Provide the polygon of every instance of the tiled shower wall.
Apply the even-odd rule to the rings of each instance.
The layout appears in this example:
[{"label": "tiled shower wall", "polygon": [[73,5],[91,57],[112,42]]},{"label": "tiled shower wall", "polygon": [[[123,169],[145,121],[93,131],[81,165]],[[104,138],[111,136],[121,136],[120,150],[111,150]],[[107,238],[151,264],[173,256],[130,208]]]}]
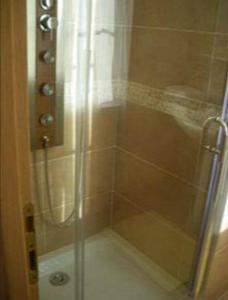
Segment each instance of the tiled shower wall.
[{"label": "tiled shower wall", "polygon": [[[227,66],[227,20],[225,16],[228,12],[227,1],[179,1],[135,0],[132,36],[127,104],[120,109],[120,115],[117,138],[116,182],[113,212],[113,225],[115,230],[151,258],[155,262],[175,277],[183,281],[188,280],[195,246],[195,240],[198,235],[205,194],[204,189],[198,186],[195,174],[203,121],[210,116],[218,114],[223,97]],[[206,157],[206,165],[210,163],[210,157]],[[203,170],[203,177],[206,177],[207,169]]]},{"label": "tiled shower wall", "polygon": [[[225,18],[227,11],[227,1],[208,1],[198,0],[181,2],[177,1],[135,0],[134,15],[132,28],[119,23],[118,28],[122,27],[131,34],[131,49],[129,65],[129,80],[117,83],[115,95],[126,103],[120,107],[95,107],[89,119],[90,133],[88,137],[87,166],[87,186],[85,214],[86,234],[92,235],[112,223],[113,228],[126,239],[150,257],[155,262],[174,276],[184,281],[188,278],[196,239],[198,232],[205,194],[204,189],[195,185],[195,169],[203,120],[219,112],[222,99],[227,63],[227,22]],[[75,104],[69,101],[65,103],[65,122],[64,145],[50,150],[49,160],[55,212],[61,221],[62,214],[67,215],[73,206],[75,179],[74,173],[75,125]],[[37,226],[39,253],[44,253],[74,242],[74,225],[64,229],[58,229],[54,226],[45,224],[42,219],[37,206]],[[46,202],[42,152],[38,152],[36,162],[44,212],[48,216]],[[127,91],[127,95],[121,91]]]},{"label": "tiled shower wall", "polygon": [[205,294],[205,299],[208,300],[221,299],[219,298],[225,293],[226,293],[222,299],[227,299],[228,281],[228,267],[227,269],[228,263],[227,253],[228,249],[228,229],[226,229],[219,235],[214,254],[211,264],[209,272],[208,281],[206,285]]},{"label": "tiled shower wall", "polygon": [[[116,132],[116,108],[94,109],[92,116],[89,120],[89,125],[92,129],[91,133],[88,137],[87,162],[87,171],[85,209],[85,214],[86,236],[91,235],[110,225],[110,208],[113,186],[113,173],[115,148],[114,148]],[[75,179],[75,158],[74,154],[75,146],[75,105],[71,102],[65,103],[64,145],[49,149],[49,164],[51,188],[51,192],[54,205],[54,212],[58,220],[60,221],[67,217],[74,207]],[[36,181],[35,186],[38,185],[39,197],[42,207],[42,215],[38,203],[38,197],[36,197],[36,219],[38,252],[41,254],[54,250],[63,246],[74,242],[75,238],[74,229],[75,223],[65,228],[58,228],[44,221],[44,218],[50,220],[50,212],[48,211],[45,179],[44,174],[43,151],[37,151],[35,168],[36,172]]]},{"label": "tiled shower wall", "polygon": [[[76,109],[78,98],[76,95],[74,82],[75,70],[75,53],[72,49],[72,45],[75,41],[76,31],[81,29],[77,28],[76,11],[76,1],[65,1],[70,3],[63,3],[64,1],[60,1],[59,6],[63,8],[60,23],[60,38],[57,51],[60,55],[56,61],[57,65],[57,78],[59,86],[64,89],[64,145],[48,149],[48,161],[50,177],[50,186],[51,196],[53,204],[54,214],[59,222],[67,218],[74,208],[76,179],[75,172],[75,152],[77,140],[76,133],[76,126],[79,123],[76,116]],[[113,185],[113,173],[115,150],[117,109],[114,107],[95,107],[89,112],[88,121],[88,148],[86,152],[87,170],[85,204],[85,212],[86,234],[87,236],[95,233],[110,224],[110,205],[112,197]],[[44,168],[44,154],[43,150],[35,151],[34,164],[34,199],[36,215],[37,238],[38,252],[41,254],[54,250],[75,241],[74,222],[69,227],[59,228],[51,224],[50,213],[48,206]],[[33,41],[35,32],[35,6],[36,1],[29,1],[30,6],[27,14],[31,17],[29,23],[29,29],[33,26],[34,31],[29,30],[29,42]],[[82,47],[83,41],[78,38],[77,43],[78,47]],[[31,52],[34,51],[32,44]]]}]

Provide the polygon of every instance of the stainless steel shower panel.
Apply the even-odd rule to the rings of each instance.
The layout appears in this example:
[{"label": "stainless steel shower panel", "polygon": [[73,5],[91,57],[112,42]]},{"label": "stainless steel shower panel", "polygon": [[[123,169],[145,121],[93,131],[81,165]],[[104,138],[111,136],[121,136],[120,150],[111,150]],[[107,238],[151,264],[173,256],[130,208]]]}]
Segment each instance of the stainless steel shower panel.
[{"label": "stainless steel shower panel", "polygon": [[44,1],[36,0],[36,17],[37,21],[36,28],[36,76],[35,89],[36,89],[34,105],[35,119],[35,131],[36,137],[33,141],[32,145],[33,149],[39,149],[43,148],[43,137],[46,136],[50,139],[49,146],[50,147],[63,144],[63,122],[62,118],[63,112],[59,113],[58,109],[63,109],[63,105],[60,105],[59,101],[63,101],[63,97],[57,95],[56,81],[57,43],[57,34],[58,26],[57,11],[58,1]]},{"label": "stainless steel shower panel", "polygon": [[48,32],[52,31],[56,29],[58,25],[58,21],[56,17],[53,17],[47,14],[43,14],[45,15],[41,15],[39,22],[40,27],[42,31]]},{"label": "stainless steel shower panel", "polygon": [[45,10],[50,10],[55,4],[55,0],[40,0],[40,6]]}]

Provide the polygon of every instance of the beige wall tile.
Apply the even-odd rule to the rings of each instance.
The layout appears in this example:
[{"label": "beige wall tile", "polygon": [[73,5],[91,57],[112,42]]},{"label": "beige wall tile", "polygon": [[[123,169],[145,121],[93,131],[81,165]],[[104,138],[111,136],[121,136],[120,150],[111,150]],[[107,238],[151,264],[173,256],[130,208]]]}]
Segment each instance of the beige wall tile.
[{"label": "beige wall tile", "polygon": [[99,232],[110,225],[111,217],[110,219],[111,213],[111,207],[112,193],[105,193],[103,194],[99,194],[95,196],[88,198],[85,199],[85,220],[84,218],[85,226],[85,233],[86,237],[90,236]]},{"label": "beige wall tile", "polygon": [[108,147],[115,145],[116,141],[117,119],[117,108],[115,107],[111,107],[109,108],[99,108],[95,109],[95,107],[91,115],[91,118],[89,114],[88,121],[88,139],[87,143],[88,145],[88,149],[91,150]]},{"label": "beige wall tile", "polygon": [[71,226],[64,228],[49,227],[46,234],[45,239],[46,237],[46,242],[45,253],[47,253],[71,244],[74,243],[75,233],[75,224],[72,224]]},{"label": "beige wall tile", "polygon": [[158,166],[163,169],[172,173],[189,182],[193,183],[200,141],[201,129],[183,123],[183,121],[177,120],[173,117],[163,113],[138,105],[128,103],[126,107],[123,107],[120,114],[118,136],[117,142],[118,146]]},{"label": "beige wall tile", "polygon": [[228,248],[228,229],[227,229],[221,233],[218,238],[218,239],[217,248],[216,246],[217,251],[220,251],[224,249],[224,248]]},{"label": "beige wall tile", "polygon": [[[116,184],[116,191],[134,203],[140,208],[148,212],[157,213],[166,219],[172,222],[182,229],[186,231],[191,235],[197,235],[199,229],[198,227],[200,222],[197,220],[193,220],[192,211],[193,206],[196,196],[196,191],[191,186],[184,183],[178,179],[163,172],[151,165],[138,159],[131,155],[119,149],[117,155]],[[201,214],[198,216],[197,214],[197,218],[201,218]]]},{"label": "beige wall tile", "polygon": [[[207,100],[207,91],[210,69],[210,57],[212,53],[213,39],[213,35],[195,33],[195,32],[174,31],[166,30],[144,29],[134,28],[132,34],[132,42],[130,64],[129,79],[133,81],[154,87],[154,88],[165,89],[175,86],[180,86],[184,90],[181,92],[187,91],[191,88],[195,90],[194,94],[198,94],[199,100]],[[193,97],[190,93],[189,97]]]},{"label": "beige wall tile", "polygon": [[208,98],[207,96],[208,101],[220,104],[223,104],[225,91],[227,76],[228,65],[228,61],[220,60],[213,60],[211,61],[210,74],[210,78],[208,86]]},{"label": "beige wall tile", "polygon": [[110,210],[112,197],[112,193],[110,192],[105,192],[107,193],[103,193],[95,195],[94,196],[85,198],[84,203],[84,214],[85,216],[89,216],[94,215],[100,212],[106,211],[108,212],[107,214],[109,218],[110,216]]},{"label": "beige wall tile", "polygon": [[[61,206],[63,206],[68,203],[74,202],[75,180],[75,160],[74,155],[68,155],[70,156],[60,157],[56,159],[49,160],[48,164],[49,172],[50,184],[51,198],[54,208]],[[37,212],[39,212],[38,199],[40,200],[41,207],[44,212],[48,207],[47,194],[47,189],[45,177],[45,167],[43,161],[35,165],[36,171],[34,171],[34,185],[36,199],[35,203]]]},{"label": "beige wall tile", "polygon": [[[74,154],[69,156],[63,157],[49,161],[50,187],[54,207],[64,206],[67,203],[74,202],[75,182],[75,163]],[[87,153],[87,171],[86,192],[87,196],[96,195],[97,193],[110,192],[112,191],[114,160],[114,148],[108,148],[106,149]],[[44,169],[44,163],[40,163],[36,165],[37,175],[37,184],[40,200],[44,211],[48,208],[47,203],[46,185]]]},{"label": "beige wall tile", "polygon": [[191,277],[190,277],[192,274],[192,270],[195,252],[196,246],[196,241],[188,236],[187,235],[183,235],[182,238],[182,248],[180,254],[180,265],[179,265],[177,277],[183,282],[188,282]]},{"label": "beige wall tile", "polygon": [[227,0],[220,0],[220,4],[219,6],[217,22],[216,27],[216,31],[222,33],[228,33],[228,21],[227,17],[228,13],[228,4]]},{"label": "beige wall tile", "polygon": [[157,88],[165,88],[169,86],[185,84],[184,83],[188,70],[182,66],[187,61],[187,51],[186,34],[184,33],[166,31],[162,31],[150,29],[138,29],[134,28],[132,32],[132,38],[130,62],[129,80],[137,82]]},{"label": "beige wall tile", "polygon": [[[222,35],[216,34],[218,35],[214,35],[214,54],[213,52],[214,59],[220,60],[224,60],[222,61],[227,62],[228,58],[228,34],[224,35]],[[228,12],[227,13],[228,15]]]},{"label": "beige wall tile", "polygon": [[[50,212],[46,211],[43,215],[37,215],[35,223],[37,235],[38,254],[41,255],[60,248],[73,243],[75,240],[75,223],[74,221],[68,226],[61,228],[51,224],[53,223]],[[74,203],[70,203],[62,207],[56,207],[53,211],[55,217],[58,222],[63,222],[71,214],[74,207]]]},{"label": "beige wall tile", "polygon": [[136,0],[134,7],[134,25],[141,26],[150,26],[175,28],[188,30],[211,31],[213,32],[215,27],[219,0],[210,0],[206,1],[200,0],[191,0],[193,1],[184,0],[180,1],[176,0]]},{"label": "beige wall tile", "polygon": [[[132,244],[149,257],[156,263],[175,277],[181,280],[186,280],[186,277],[180,278],[179,271],[182,256],[183,246],[186,246],[186,243],[191,243],[191,239],[186,238],[185,234],[176,227],[155,213],[145,212],[137,208],[132,204],[116,194],[114,199],[113,222],[113,227],[119,234],[125,238]],[[191,267],[191,262],[187,265]],[[191,259],[190,255],[189,259]]]},{"label": "beige wall tile", "polygon": [[[228,249],[228,230],[224,230],[226,231],[221,232],[219,236],[218,237],[217,244],[212,259],[207,282],[205,296],[205,300],[211,300],[216,299],[222,296],[228,289],[228,261],[227,257]],[[224,300],[227,298],[225,296]],[[220,299],[223,300],[223,298]]]},{"label": "beige wall tile", "polygon": [[110,218],[108,214],[98,213],[94,215],[92,215],[90,216],[85,218],[85,237],[89,237],[93,235],[98,233],[106,228],[110,225]]},{"label": "beige wall tile", "polygon": [[105,150],[88,152],[86,157],[87,161],[87,165],[86,176],[87,174],[86,183],[86,196],[91,196],[95,195],[99,193],[110,192],[112,191],[113,179],[114,156],[115,148],[109,148]]},{"label": "beige wall tile", "polygon": [[[63,228],[59,228],[51,224],[52,222],[49,211],[46,211],[43,216],[37,214],[35,220],[37,242],[38,256],[46,253],[73,243],[76,241],[75,236],[75,227],[76,225],[74,221],[70,226]],[[85,237],[87,237],[98,232],[102,230],[110,225],[110,213],[112,194],[110,193],[106,193],[104,194],[99,194],[95,196],[85,199],[84,223]],[[64,205],[63,207],[58,207],[54,209],[54,214],[56,218],[60,222],[62,222],[70,215],[74,208],[74,203]],[[48,223],[45,221],[46,219]]]},{"label": "beige wall tile", "polygon": [[228,260],[227,256],[228,248],[226,247],[221,251],[216,252],[212,260],[212,263],[209,274],[209,278],[207,284],[205,296],[204,300],[213,300],[217,299],[223,295],[228,289]]}]

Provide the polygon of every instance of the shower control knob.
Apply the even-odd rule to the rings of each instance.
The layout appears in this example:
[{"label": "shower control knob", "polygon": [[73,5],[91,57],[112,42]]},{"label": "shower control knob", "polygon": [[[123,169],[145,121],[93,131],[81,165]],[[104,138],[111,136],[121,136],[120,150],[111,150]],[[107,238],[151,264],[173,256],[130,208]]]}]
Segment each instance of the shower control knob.
[{"label": "shower control knob", "polygon": [[40,4],[43,9],[45,10],[49,10],[54,6],[55,2],[55,0],[40,0]]},{"label": "shower control knob", "polygon": [[47,64],[51,64],[55,62],[55,57],[53,53],[51,52],[53,51],[48,50],[44,52],[42,56],[43,63],[44,62]]},{"label": "shower control knob", "polygon": [[53,86],[47,83],[43,85],[42,88],[42,94],[46,96],[52,96],[54,94],[54,90]]},{"label": "shower control knob", "polygon": [[52,125],[54,121],[54,117],[49,113],[44,113],[46,114],[42,114],[40,118],[40,124],[46,127]]},{"label": "shower control knob", "polygon": [[49,32],[57,28],[58,24],[58,21],[56,17],[51,17],[51,16],[47,14],[40,16],[40,27],[42,31]]}]

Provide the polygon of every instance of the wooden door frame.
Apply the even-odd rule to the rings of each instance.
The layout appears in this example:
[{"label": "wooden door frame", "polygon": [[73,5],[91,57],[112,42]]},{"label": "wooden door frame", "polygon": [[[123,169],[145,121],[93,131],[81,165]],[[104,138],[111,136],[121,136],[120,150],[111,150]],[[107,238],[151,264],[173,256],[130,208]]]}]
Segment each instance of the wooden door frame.
[{"label": "wooden door frame", "polygon": [[38,299],[37,284],[30,284],[29,277],[29,267],[26,249],[25,234],[25,227],[23,213],[24,204],[31,202],[32,196],[32,184],[30,152],[29,123],[29,104],[28,93],[27,60],[26,13],[26,0],[0,0],[1,32],[1,69],[0,84],[1,96],[0,101],[1,115],[0,119],[1,139],[1,183],[0,187],[1,191],[0,223],[2,243],[1,248],[4,261],[5,289],[7,293],[6,299],[15,300],[34,300]]}]

